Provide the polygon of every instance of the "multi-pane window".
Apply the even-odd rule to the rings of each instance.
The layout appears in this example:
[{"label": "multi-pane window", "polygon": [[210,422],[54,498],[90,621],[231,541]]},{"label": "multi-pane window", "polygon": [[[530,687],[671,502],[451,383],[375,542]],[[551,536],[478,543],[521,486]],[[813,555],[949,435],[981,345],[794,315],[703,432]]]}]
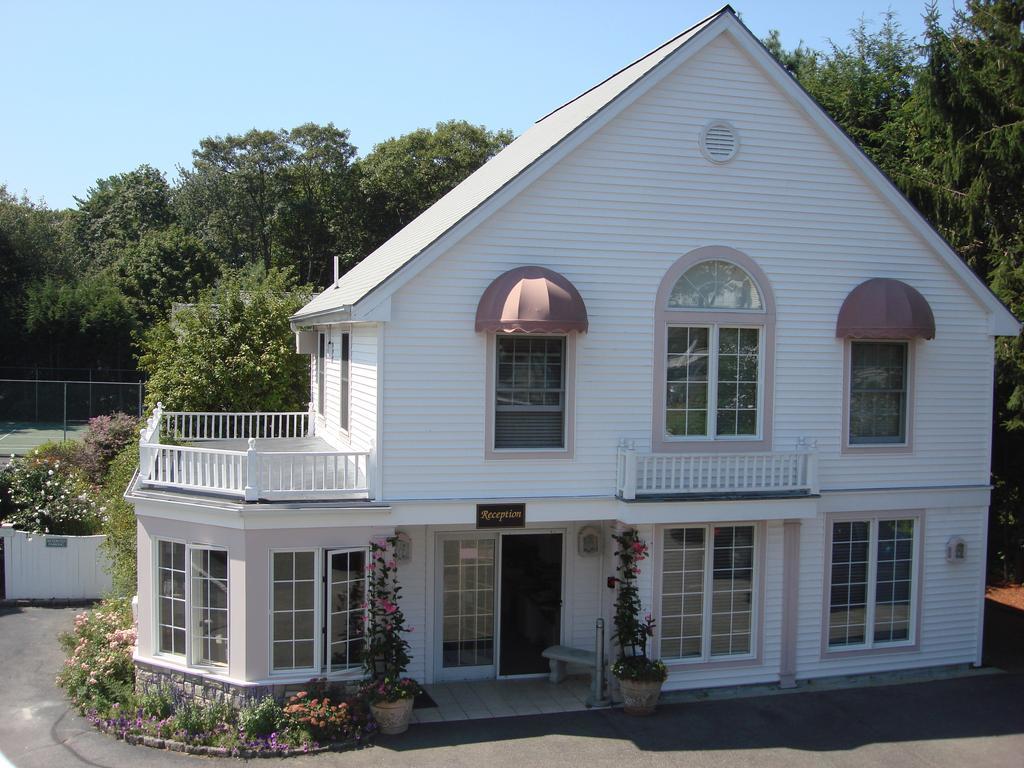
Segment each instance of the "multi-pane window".
[{"label": "multi-pane window", "polygon": [[488,666],[494,664],[495,539],[459,539],[445,541],[443,545],[443,573],[442,650],[444,667]]},{"label": "multi-pane window", "polygon": [[754,436],[758,434],[758,413],[760,366],[760,332],[759,328],[683,326],[673,326],[667,328],[666,395],[665,432],[670,437],[715,436],[720,437]]},{"label": "multi-pane window", "polygon": [[914,518],[836,521],[831,526],[831,566],[828,623],[828,646],[832,649],[881,646],[886,644],[911,641],[913,634],[914,569],[916,526]]},{"label": "multi-pane window", "polygon": [[494,430],[494,449],[565,448],[565,353],[566,339],[562,337],[540,337],[525,335],[497,335]]},{"label": "multi-pane window", "polygon": [[191,561],[192,661],[199,664],[226,664],[228,660],[228,557],[225,549],[191,548]]},{"label": "multi-pane window", "polygon": [[340,427],[344,430],[348,431],[350,427],[350,401],[351,379],[351,333],[341,333],[341,340],[340,402]]},{"label": "multi-pane window", "polygon": [[315,666],[316,598],[316,553],[312,551],[297,551],[293,552],[274,552],[272,556],[272,665],[275,670],[310,669]]},{"label": "multi-pane window", "polygon": [[697,526],[668,529],[663,532],[661,608],[660,625],[660,656],[665,659],[695,659],[749,656],[753,651],[755,527],[748,525],[733,526]]},{"label": "multi-pane window", "polygon": [[162,653],[185,655],[186,651],[186,556],[184,543],[159,540],[157,569],[158,589],[158,651]]},{"label": "multi-pane window", "polygon": [[876,342],[852,341],[850,352],[849,440],[850,445],[906,443],[908,385],[907,367],[908,345],[904,342]]},{"label": "multi-pane window", "polygon": [[329,564],[328,607],[328,635],[329,639],[328,662],[332,670],[350,669],[361,665],[364,645],[367,589],[367,555],[365,549],[328,553]]}]

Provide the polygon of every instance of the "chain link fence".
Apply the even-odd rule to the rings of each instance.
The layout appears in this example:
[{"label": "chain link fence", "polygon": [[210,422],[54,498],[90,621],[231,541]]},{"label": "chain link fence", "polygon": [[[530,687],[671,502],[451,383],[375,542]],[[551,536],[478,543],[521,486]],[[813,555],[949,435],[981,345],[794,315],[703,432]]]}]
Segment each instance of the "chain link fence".
[{"label": "chain link fence", "polygon": [[79,380],[0,378],[0,455],[23,454],[40,444],[52,440],[66,440],[81,432],[91,417],[121,412],[142,416],[145,384],[139,381]]}]

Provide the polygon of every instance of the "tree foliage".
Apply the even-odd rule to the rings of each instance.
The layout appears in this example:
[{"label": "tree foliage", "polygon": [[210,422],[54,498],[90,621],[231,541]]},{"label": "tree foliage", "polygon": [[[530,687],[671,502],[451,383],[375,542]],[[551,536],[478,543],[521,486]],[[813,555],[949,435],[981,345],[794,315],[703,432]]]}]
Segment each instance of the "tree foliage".
[{"label": "tree foliage", "polygon": [[296,354],[288,318],[310,298],[310,289],[299,285],[292,270],[275,268],[264,270],[260,264],[224,276],[215,287],[204,290],[195,304],[180,309],[169,318],[152,325],[142,336],[139,365],[148,375],[147,402],[151,407],[160,401],[170,410],[201,411],[287,411],[306,410],[308,399],[308,358]]},{"label": "tree foliage", "polygon": [[[898,185],[1017,317],[1024,317],[1024,212],[1021,202],[1024,169],[1024,5],[1013,0],[969,0],[944,27],[934,5],[927,10],[923,42],[913,41],[890,12],[877,32],[872,32],[863,21],[851,33],[852,45],[822,53],[801,46],[787,52],[775,33],[765,41],[766,46]],[[1024,446],[1024,342],[1020,337],[998,340],[993,463],[994,485],[991,541],[1004,575],[1024,579],[1024,481],[1018,465]]]},{"label": "tree foliage", "polygon": [[359,192],[362,197],[362,252],[371,251],[408,223],[511,142],[514,137],[510,131],[490,131],[484,127],[459,120],[438,123],[434,129],[420,129],[378,144],[357,166]]}]

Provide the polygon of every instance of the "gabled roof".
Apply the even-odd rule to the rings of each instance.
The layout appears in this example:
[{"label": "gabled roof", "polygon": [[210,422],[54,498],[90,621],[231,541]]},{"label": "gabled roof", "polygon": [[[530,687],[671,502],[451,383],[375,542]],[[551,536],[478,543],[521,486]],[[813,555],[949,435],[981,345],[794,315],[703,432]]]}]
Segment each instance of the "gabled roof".
[{"label": "gabled roof", "polygon": [[642,86],[673,68],[658,68],[669,59],[690,54],[687,42],[698,48],[726,30],[784,93],[790,97],[862,175],[942,259],[969,292],[989,314],[991,331],[998,335],[1016,335],[1021,329],[1016,319],[917,210],[788,72],[778,63],[736,15],[731,6],[727,5],[538,121],[532,127],[306,305],[292,319],[295,325],[325,320],[349,319],[356,304],[366,303],[373,294],[388,293],[399,277],[417,257],[440,253],[473,214],[492,208],[503,192],[547,161],[554,161],[572,149],[572,137],[586,136],[585,129],[628,103],[646,89]]}]

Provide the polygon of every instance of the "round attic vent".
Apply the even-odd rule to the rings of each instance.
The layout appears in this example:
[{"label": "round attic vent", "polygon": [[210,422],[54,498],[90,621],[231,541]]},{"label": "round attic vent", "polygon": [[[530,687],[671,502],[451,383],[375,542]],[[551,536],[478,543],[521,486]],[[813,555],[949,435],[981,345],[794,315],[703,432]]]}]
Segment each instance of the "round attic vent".
[{"label": "round attic vent", "polygon": [[716,121],[708,124],[702,131],[700,138],[700,147],[702,152],[707,159],[716,163],[725,163],[734,157],[738,149],[739,141],[735,129],[729,123],[722,121]]}]

